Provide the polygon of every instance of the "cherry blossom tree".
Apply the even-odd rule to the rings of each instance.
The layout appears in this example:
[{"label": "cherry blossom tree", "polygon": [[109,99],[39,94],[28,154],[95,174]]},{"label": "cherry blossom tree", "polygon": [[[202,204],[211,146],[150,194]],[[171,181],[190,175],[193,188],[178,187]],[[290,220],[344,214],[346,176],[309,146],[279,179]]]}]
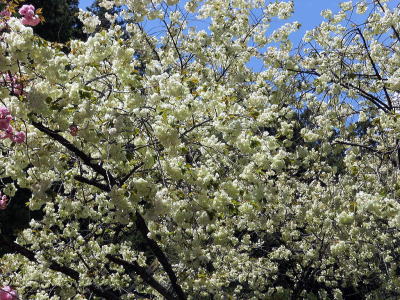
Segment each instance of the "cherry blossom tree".
[{"label": "cherry blossom tree", "polygon": [[[0,214],[7,214],[10,203],[18,202],[17,188],[29,189],[33,195],[26,204],[33,216],[28,226],[13,236],[1,230],[1,299],[164,299],[290,299],[395,298],[399,296],[398,256],[400,213],[397,151],[400,122],[394,101],[398,91],[400,12],[394,1],[344,2],[338,14],[323,11],[327,21],[304,36],[305,46],[296,52],[288,37],[301,26],[298,22],[287,23],[271,32],[268,27],[276,18],[285,19],[291,16],[295,3],[287,1],[233,0],[184,1],[104,0],[99,3],[106,9],[120,5],[119,15],[107,15],[111,28],[97,32],[98,17],[82,10],[80,16],[89,36],[88,41],[70,40],[68,53],[34,35],[31,27],[40,16],[34,8],[9,5],[2,14],[0,40],[0,69],[3,79],[0,83],[1,174],[11,179],[2,186]],[[247,66],[254,57],[261,61],[263,72],[256,72]],[[351,22],[354,9],[365,18],[359,23]],[[208,30],[196,28],[194,19],[208,24]],[[123,30],[116,22],[119,17],[127,21]]]}]

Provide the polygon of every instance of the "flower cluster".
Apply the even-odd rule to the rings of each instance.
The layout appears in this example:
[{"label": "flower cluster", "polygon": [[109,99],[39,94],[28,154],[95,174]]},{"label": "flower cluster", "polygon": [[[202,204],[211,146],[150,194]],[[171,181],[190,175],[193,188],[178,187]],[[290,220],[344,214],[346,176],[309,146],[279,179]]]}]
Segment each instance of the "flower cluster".
[{"label": "flower cluster", "polygon": [[[34,6],[29,4],[24,4],[18,11],[21,16],[22,16],[21,23],[24,25],[33,27],[38,25],[41,21],[40,10],[36,11]],[[2,10],[0,12],[0,18],[6,20],[1,20],[0,24],[0,28],[4,28],[4,26],[10,18],[12,15],[12,11],[14,11],[14,7],[18,4],[16,3],[10,3],[12,4],[7,6]]]},{"label": "flower cluster", "polygon": [[2,286],[4,287],[0,288],[0,300],[15,300],[19,299],[18,293],[13,289],[9,286]]},{"label": "flower cluster", "polygon": [[6,27],[7,21],[11,16],[12,15],[10,9],[7,7],[0,11],[0,31],[1,31]]},{"label": "flower cluster", "polygon": [[23,94],[23,86],[21,82],[19,81],[15,75],[10,75],[9,73],[3,74],[0,73],[0,84],[2,84],[6,86],[13,94],[18,96]]},{"label": "flower cluster", "polygon": [[28,5],[24,4],[19,10],[19,14],[23,16],[22,20],[22,24],[30,26],[35,26],[39,24],[40,22],[40,18],[35,12],[35,7],[32,5]]},{"label": "flower cluster", "polygon": [[0,129],[2,132],[0,135],[0,139],[4,139],[8,138],[14,142],[17,143],[23,143],[25,140],[25,133],[22,131],[15,132],[13,127],[9,124],[13,118],[10,112],[7,108],[3,106],[4,107],[0,107]]},{"label": "flower cluster", "polygon": [[[2,189],[0,208],[5,209],[9,198],[26,203],[30,210],[40,210],[24,229],[16,230],[13,251],[0,257],[3,290],[11,293],[10,282],[26,297],[34,299],[85,299],[86,295],[110,299],[160,298],[173,299],[348,299],[393,299],[400,295],[398,269],[400,237],[400,164],[398,156],[400,124],[397,96],[399,88],[399,8],[387,1],[346,1],[339,12],[324,10],[325,21],[305,36],[307,45],[295,51],[289,37],[300,25],[294,22],[269,30],[273,20],[289,18],[294,8],[293,1],[234,0],[227,6],[225,0],[197,1],[105,0],[102,6],[121,5],[113,17],[127,25],[111,24],[107,30],[100,30],[98,19],[88,11],[80,14],[90,36],[84,41],[69,41],[67,52],[34,36],[34,31],[15,18],[8,19],[7,28],[0,33],[0,69],[5,74],[20,74],[17,80],[5,76],[1,85],[0,136],[19,143],[26,136],[10,127],[14,116],[21,120],[30,136],[22,147],[7,147],[9,140],[1,144],[1,176],[11,178]],[[188,21],[198,18],[208,23],[208,30],[201,30]],[[16,196],[18,188],[31,190],[24,200]],[[32,18],[34,11],[30,5],[21,12]],[[255,71],[247,63],[254,60],[261,64]],[[156,33],[148,26],[149,19],[159,27]],[[354,22],[353,14],[367,12]]]},{"label": "flower cluster", "polygon": [[5,17],[7,18],[11,17],[12,14],[11,13],[8,9],[2,9],[4,10],[0,11],[0,15],[1,17]]}]

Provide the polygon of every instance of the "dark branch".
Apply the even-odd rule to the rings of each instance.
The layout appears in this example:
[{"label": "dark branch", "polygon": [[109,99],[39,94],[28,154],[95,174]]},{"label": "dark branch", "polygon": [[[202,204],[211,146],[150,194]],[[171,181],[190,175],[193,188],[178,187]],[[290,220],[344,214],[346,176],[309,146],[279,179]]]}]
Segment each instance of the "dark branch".
[{"label": "dark branch", "polygon": [[341,86],[346,88],[348,89],[352,88],[358,91],[360,96],[361,96],[369,100],[370,101],[380,109],[381,109],[386,112],[390,109],[387,105],[378,98],[377,97],[350,83],[344,83],[339,80],[339,82],[338,82]]},{"label": "dark branch", "polygon": [[96,172],[103,176],[106,181],[111,186],[116,185],[116,181],[110,172],[106,171],[104,168],[97,164],[92,162],[92,160],[90,157],[67,140],[56,132],[46,127],[42,124],[37,122],[32,121],[32,125],[42,132],[44,133],[53,139],[57,141],[65,147],[72,152],[82,160],[84,164],[91,168]]},{"label": "dark branch", "polygon": [[88,184],[96,187],[104,191],[109,192],[111,191],[110,187],[108,185],[100,183],[94,180],[89,179],[79,175],[75,175],[74,178],[76,180],[82,183]]},{"label": "dark branch", "polygon": [[148,45],[154,54],[157,60],[162,64],[161,58],[160,57],[156,49],[152,44],[149,38],[145,32],[143,28],[139,23],[135,23],[138,27],[142,33],[145,40]]},{"label": "dark branch", "polygon": [[[393,25],[392,24],[391,28],[393,31],[398,41],[400,42],[400,35],[399,33]],[[384,12],[385,12],[384,8],[380,2],[381,1],[377,0],[376,1],[382,10]]]},{"label": "dark branch", "polygon": [[377,150],[372,147],[360,144],[350,142],[342,141],[338,141],[338,140],[333,143],[335,144],[339,144],[351,146],[363,148],[372,152],[385,155],[392,153],[393,151],[382,152],[382,151]]},{"label": "dark branch", "polygon": [[141,167],[144,165],[144,162],[142,162],[137,165],[138,166],[133,167],[133,169],[120,180],[119,181],[119,185],[121,186],[128,180],[130,176],[134,173]]},{"label": "dark branch", "polygon": [[149,274],[146,269],[140,266],[139,265],[136,261],[132,262],[128,262],[115,256],[109,254],[105,256],[112,262],[115,263],[124,267],[126,271],[130,272],[134,272],[140,276],[144,282],[148,283],[148,284],[156,290],[167,299],[169,299],[174,300],[175,298],[173,294],[172,294]]},{"label": "dark branch", "polygon": [[167,274],[171,282],[172,287],[177,297],[176,299],[182,300],[187,299],[181,287],[177,282],[177,278],[173,270],[171,265],[168,260],[161,248],[160,248],[156,242],[148,237],[149,230],[142,216],[138,213],[136,213],[136,227],[141,233],[145,241],[160,263]]},{"label": "dark branch", "polygon": [[194,125],[190,128],[183,132],[180,136],[180,138],[184,137],[185,135],[189,133],[196,128],[201,126],[209,122],[210,120],[211,122],[211,118],[208,119],[200,123]]},{"label": "dark branch", "polygon": [[[339,84],[343,87],[347,89],[351,88],[357,90],[360,96],[364,97],[370,101],[380,109],[381,109],[386,112],[390,109],[387,105],[374,95],[370,94],[362,89],[350,83],[346,83],[341,80],[337,75],[333,73],[333,76],[338,80],[336,81],[332,80],[331,82],[335,82]],[[314,70],[301,70],[287,69],[287,70],[301,74],[305,74],[314,75],[318,77],[322,75]]]},{"label": "dark branch", "polygon": [[[379,80],[383,81],[383,80],[373,59],[368,48],[367,42],[366,41],[360,29],[358,28],[357,27],[357,32],[358,32],[363,42],[364,47],[366,50],[368,58],[375,72],[375,73]],[[387,100],[389,105],[389,109],[391,109],[393,108],[391,100],[389,95],[385,86],[383,86],[383,89]]]}]

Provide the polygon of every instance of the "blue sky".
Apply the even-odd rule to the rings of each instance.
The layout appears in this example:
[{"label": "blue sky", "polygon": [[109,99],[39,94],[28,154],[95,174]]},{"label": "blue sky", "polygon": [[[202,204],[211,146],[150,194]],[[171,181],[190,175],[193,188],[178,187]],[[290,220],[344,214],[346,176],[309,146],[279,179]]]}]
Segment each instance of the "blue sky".
[{"label": "blue sky", "polygon": [[[302,26],[298,33],[297,33],[292,36],[294,44],[300,40],[302,36],[306,31],[311,29],[315,27],[324,20],[320,15],[320,12],[324,9],[330,9],[333,11],[337,11],[340,2],[344,2],[344,0],[338,1],[340,0],[294,0],[295,4],[295,12],[294,16],[289,20],[292,21],[298,20],[302,25]],[[80,0],[80,6],[83,10],[88,6],[94,1],[91,0]]]}]

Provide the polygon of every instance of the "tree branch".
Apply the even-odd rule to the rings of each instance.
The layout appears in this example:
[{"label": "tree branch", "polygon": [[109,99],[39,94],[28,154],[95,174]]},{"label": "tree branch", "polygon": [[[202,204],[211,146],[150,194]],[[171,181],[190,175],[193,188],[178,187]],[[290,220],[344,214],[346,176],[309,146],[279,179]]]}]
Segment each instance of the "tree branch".
[{"label": "tree branch", "polygon": [[[8,247],[13,253],[17,253],[22,255],[27,258],[31,261],[37,263],[34,252],[33,252],[26,248],[14,242],[10,241],[1,234],[1,238],[2,246]],[[51,262],[49,266],[48,266],[50,270],[56,271],[68,276],[76,281],[79,281],[80,276],[78,272],[68,267],[59,264],[55,262]],[[120,298],[117,292],[110,290],[103,290],[95,285],[91,285],[87,288],[92,291],[95,295],[100,297],[104,299],[113,300],[119,300]]]},{"label": "tree branch", "polygon": [[[364,97],[370,101],[380,109],[381,109],[386,112],[390,109],[386,103],[382,102],[380,99],[375,96],[352,84],[343,82],[336,74],[332,72],[332,74],[336,79],[336,81],[334,80],[330,81],[336,83],[337,83],[341,86],[347,89],[351,88],[357,90],[360,96]],[[299,74],[306,74],[313,75],[319,77],[322,75],[314,70],[302,70],[286,69],[289,71],[295,72]]]},{"label": "tree branch", "polygon": [[364,148],[365,149],[375,153],[386,155],[391,153],[392,151],[383,152],[375,149],[369,146],[364,145],[350,142],[342,141],[337,140],[337,141],[334,142],[334,144],[339,144],[351,146]]},{"label": "tree branch", "polygon": [[176,299],[185,300],[186,298],[185,294],[180,286],[177,282],[177,278],[174,272],[170,263],[162,250],[155,241],[149,238],[148,235],[150,232],[142,216],[137,212],[136,215],[136,226],[141,233],[146,243],[157,258],[164,270],[167,274],[171,282],[172,287],[177,297]]},{"label": "tree branch", "polygon": [[[377,76],[379,80],[383,81],[383,80],[373,59],[368,48],[368,46],[364,37],[361,30],[358,28],[357,27],[357,31],[361,38],[365,49],[366,49],[367,55],[374,70],[376,75]],[[390,96],[389,95],[385,86],[383,86],[383,89],[389,105],[389,109],[391,109],[393,108]]]},{"label": "tree branch", "polygon": [[140,266],[136,261],[132,262],[128,262],[124,260],[110,254],[105,255],[111,262],[115,263],[124,267],[126,271],[130,272],[134,272],[140,276],[144,282],[148,283],[150,286],[156,290],[167,299],[171,299],[172,300],[176,299],[173,294],[172,294],[149,274],[146,269]]},{"label": "tree branch", "polygon": [[128,180],[130,176],[134,173],[140,168],[144,165],[144,162],[142,162],[140,163],[134,167],[133,168],[132,170],[121,179],[119,181],[119,185],[121,186]]},{"label": "tree branch", "polygon": [[183,132],[180,136],[180,138],[184,137],[185,135],[189,133],[196,128],[201,126],[211,121],[213,119],[209,118],[204,121],[194,125],[190,128]]},{"label": "tree branch", "polygon": [[106,170],[98,164],[92,162],[92,160],[90,157],[67,140],[56,132],[46,127],[42,124],[38,122],[32,121],[32,125],[40,131],[44,133],[61,144],[81,159],[83,163],[92,169],[96,172],[103,176],[103,177],[109,185],[110,187],[117,184],[115,179],[110,172]]},{"label": "tree branch", "polygon": [[74,178],[76,180],[82,183],[88,184],[96,187],[104,191],[109,192],[111,191],[110,187],[108,185],[100,183],[94,180],[89,179],[85,177],[79,175],[75,175]]},{"label": "tree branch", "polygon": [[[392,24],[391,28],[393,31],[398,41],[400,42],[400,35],[399,33],[393,25]],[[382,10],[384,12],[385,12],[384,8],[380,2],[381,1],[377,0],[376,1]]]}]

